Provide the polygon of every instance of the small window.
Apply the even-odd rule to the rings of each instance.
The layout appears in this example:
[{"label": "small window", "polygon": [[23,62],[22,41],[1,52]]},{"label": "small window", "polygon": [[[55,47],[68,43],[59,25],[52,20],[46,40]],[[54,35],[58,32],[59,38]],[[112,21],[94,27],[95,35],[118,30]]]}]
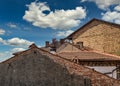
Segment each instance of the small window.
[{"label": "small window", "polygon": [[83,46],[83,42],[77,42],[77,44],[82,44]]},{"label": "small window", "polygon": [[117,79],[119,79],[120,81],[120,67],[119,67],[116,72],[117,72]]}]

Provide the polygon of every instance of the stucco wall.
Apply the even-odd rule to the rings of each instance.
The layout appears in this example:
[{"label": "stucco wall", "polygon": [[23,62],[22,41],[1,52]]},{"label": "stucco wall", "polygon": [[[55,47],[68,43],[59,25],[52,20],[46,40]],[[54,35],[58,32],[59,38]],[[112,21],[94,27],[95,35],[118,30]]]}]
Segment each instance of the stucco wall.
[{"label": "stucco wall", "polygon": [[[104,74],[107,73],[111,72],[117,67],[115,66],[96,66],[90,67],[89,65],[89,68],[91,68],[95,70]],[[116,72],[115,70],[114,72],[110,74],[105,74],[116,79],[117,78],[116,75],[117,75]]]}]

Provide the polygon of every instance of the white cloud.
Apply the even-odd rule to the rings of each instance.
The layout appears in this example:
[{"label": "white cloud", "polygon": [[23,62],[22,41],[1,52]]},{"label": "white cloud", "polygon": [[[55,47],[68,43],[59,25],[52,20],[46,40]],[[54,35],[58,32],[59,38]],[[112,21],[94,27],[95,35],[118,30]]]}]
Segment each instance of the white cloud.
[{"label": "white cloud", "polygon": [[10,51],[14,52],[18,52],[23,51],[26,49],[22,48],[14,48]]},{"label": "white cloud", "polygon": [[33,42],[28,41],[28,40],[17,38],[13,38],[8,40],[7,41],[8,44],[18,46],[31,45]]},{"label": "white cloud", "polygon": [[114,10],[119,11],[120,11],[120,5],[119,5],[115,7]]},{"label": "white cloud", "polygon": [[117,7],[118,7],[117,5],[114,9],[114,11],[108,11],[104,13],[102,13],[102,19],[108,21],[113,22],[119,24],[120,24],[120,11],[118,11]]},{"label": "white cloud", "polygon": [[8,23],[7,26],[11,28],[17,28],[17,25],[12,23]]},{"label": "white cloud", "polygon": [[33,43],[34,42],[27,41],[29,40],[22,39],[15,37],[17,38],[13,38],[6,40],[2,40],[4,39],[0,38],[0,43],[4,44],[5,45],[18,46],[27,47]]},{"label": "white cloud", "polygon": [[6,41],[1,38],[0,39],[0,43],[4,44],[5,46],[6,42]]},{"label": "white cloud", "polygon": [[1,62],[11,57],[12,55],[10,52],[6,51],[4,52],[0,52],[0,62]]},{"label": "white cloud", "polygon": [[87,1],[91,2],[95,2],[97,4],[99,8],[105,10],[109,8],[109,6],[113,5],[117,5],[120,4],[120,0],[82,0],[81,2]]},{"label": "white cloud", "polygon": [[[86,10],[84,8],[80,7],[76,7],[75,9],[69,10],[65,10],[63,9],[59,10],[51,11],[49,6],[46,5],[46,3],[34,2],[33,1],[30,5],[26,5],[28,6],[28,10],[26,11],[25,12],[25,16],[24,14],[23,19],[27,21],[32,23],[35,27],[36,26],[44,28],[48,28],[49,27],[53,29],[69,29],[73,27],[75,27],[79,25],[81,21],[82,18],[83,20],[86,16]],[[49,11],[49,14],[45,14],[44,11]]]},{"label": "white cloud", "polygon": [[34,42],[27,41],[29,40],[22,39],[15,37],[17,38],[12,38],[7,40],[0,38],[0,42],[1,44],[11,46],[15,48],[5,51],[1,52],[0,53],[0,62],[5,60],[11,57],[13,53],[21,51],[23,51],[27,48],[29,48],[27,47],[33,43]]},{"label": "white cloud", "polygon": [[0,52],[0,62],[1,62],[13,56],[12,54],[16,52],[24,51],[26,49],[22,48],[13,48],[13,49],[8,51],[2,52]]},{"label": "white cloud", "polygon": [[4,35],[5,34],[5,30],[1,29],[0,30],[0,35]]},{"label": "white cloud", "polygon": [[69,35],[75,31],[72,30],[69,30],[65,31],[59,31],[56,35],[59,37],[65,37]]},{"label": "white cloud", "polygon": [[[41,48],[42,47],[41,45],[38,45],[37,47]],[[44,46],[43,46],[44,47]]]}]

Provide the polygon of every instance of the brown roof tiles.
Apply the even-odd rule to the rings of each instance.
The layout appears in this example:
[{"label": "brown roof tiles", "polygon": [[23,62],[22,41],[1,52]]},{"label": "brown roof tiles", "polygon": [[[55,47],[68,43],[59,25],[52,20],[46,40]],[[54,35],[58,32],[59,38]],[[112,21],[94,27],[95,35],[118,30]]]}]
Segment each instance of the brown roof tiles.
[{"label": "brown roof tiles", "polygon": [[120,57],[118,56],[113,55],[109,54],[102,53],[95,51],[82,51],[78,52],[64,52],[57,54],[59,55],[66,58],[67,59],[75,59],[86,60],[86,61],[90,60],[91,62],[91,60],[94,61],[92,60],[97,61],[108,61],[115,60],[120,61]]}]

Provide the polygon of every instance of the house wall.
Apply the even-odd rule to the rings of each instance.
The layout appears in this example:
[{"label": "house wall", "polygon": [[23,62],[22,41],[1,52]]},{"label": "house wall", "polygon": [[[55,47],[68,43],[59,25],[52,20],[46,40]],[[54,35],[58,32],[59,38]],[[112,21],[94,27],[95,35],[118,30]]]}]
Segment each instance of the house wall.
[{"label": "house wall", "polygon": [[31,52],[27,54],[27,53],[23,55],[20,55],[16,58],[15,56],[14,58],[18,59],[11,62],[5,63],[0,64],[0,86],[91,86],[91,80],[80,75],[74,74],[76,73],[71,74],[67,69],[66,67],[59,64],[55,62],[47,56],[43,55],[37,51],[33,51]]},{"label": "house wall", "polygon": [[77,32],[75,36],[74,34],[73,41],[75,44],[80,41],[82,41],[84,46],[89,47],[102,52],[112,53],[120,51],[120,27],[110,24],[104,23],[98,21],[94,21],[92,22],[84,27],[83,26],[82,30]]},{"label": "house wall", "polygon": [[[104,74],[110,72],[112,72],[112,70],[116,69],[116,66],[94,66],[92,67],[88,66],[88,67],[93,69]],[[113,73],[114,74],[105,74],[107,75],[116,79],[117,79],[117,74],[115,70]]]}]

